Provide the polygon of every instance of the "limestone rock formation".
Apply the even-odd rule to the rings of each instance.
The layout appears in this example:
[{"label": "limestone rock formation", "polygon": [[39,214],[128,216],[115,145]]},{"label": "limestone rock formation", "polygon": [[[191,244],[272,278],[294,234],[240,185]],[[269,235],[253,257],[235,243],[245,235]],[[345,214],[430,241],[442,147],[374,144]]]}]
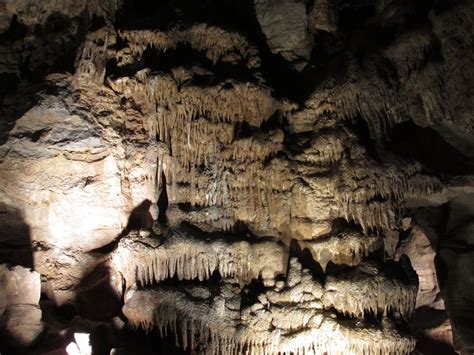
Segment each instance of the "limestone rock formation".
[{"label": "limestone rock formation", "polygon": [[[276,286],[259,295],[257,301],[245,308],[241,308],[240,291],[234,286],[224,284],[215,296],[201,287],[192,287],[181,292],[166,287],[146,290],[134,289],[127,291],[125,305],[123,311],[133,326],[142,327],[146,330],[156,327],[164,337],[169,329],[177,343],[185,349],[197,350],[203,353],[216,354],[224,353],[237,354],[244,352],[257,353],[317,353],[321,352],[338,353],[344,352],[377,354],[385,352],[408,353],[413,350],[415,344],[414,339],[400,333],[390,321],[385,321],[381,329],[357,323],[338,321],[332,313],[324,310],[332,305],[324,301],[326,292],[345,292],[334,285],[324,287],[313,279],[309,271],[303,269],[296,259],[291,259],[288,280],[280,286]],[[377,301],[356,295],[352,304],[363,311],[371,302],[377,313]],[[412,304],[416,289],[407,287],[408,304]],[[374,291],[374,295],[385,293],[381,284],[382,289]],[[391,307],[398,308],[399,304],[395,302]]]},{"label": "limestone rock formation", "polygon": [[165,280],[176,276],[179,280],[193,280],[197,278],[201,281],[209,279],[217,271],[222,278],[232,280],[241,284],[248,283],[255,279],[261,278],[265,285],[272,286],[275,282],[275,277],[279,275],[285,275],[288,261],[288,251],[285,246],[274,241],[257,241],[253,243],[243,240],[236,240],[228,241],[224,238],[215,238],[211,240],[201,240],[188,234],[174,232],[174,234],[164,236],[162,243],[159,239],[144,238],[135,234],[121,240],[117,249],[112,253],[111,262],[113,269],[123,277],[127,288],[139,285],[146,285]]},{"label": "limestone rock formation", "polygon": [[472,352],[472,286],[472,255],[473,129],[473,2],[468,0],[411,2],[386,0],[170,1],[56,1],[0,0],[0,206],[0,308],[3,329],[17,344],[0,342],[0,353],[16,352],[15,345],[29,346],[27,352],[83,351],[73,334],[90,334],[90,347],[98,353],[128,351],[137,354],[175,353],[181,351],[204,353],[361,353],[370,354],[451,352],[451,327],[456,350]]},{"label": "limestone rock formation", "polygon": [[413,267],[418,276],[419,284],[416,306],[417,308],[427,306],[440,309],[444,309],[444,305],[442,301],[440,301],[439,288],[435,267],[435,253],[428,237],[418,227],[413,229],[407,239],[403,240],[397,249],[395,258],[398,259],[402,255],[408,256],[412,262]]},{"label": "limestone rock formation", "polygon": [[29,270],[20,266],[10,267],[3,264],[0,267],[0,314],[1,318],[0,327],[0,331],[3,336],[3,340],[13,344],[15,346],[25,347],[31,345],[41,333],[43,329],[43,324],[41,320],[42,313],[39,307],[40,291],[40,277],[39,273]]},{"label": "limestone rock formation", "polygon": [[308,27],[308,23],[306,15],[306,6],[304,1],[296,0],[279,0],[275,1],[261,0],[254,0],[255,12],[261,28],[266,38],[267,43],[273,53],[279,54],[286,60],[290,62],[294,62],[297,69],[301,70],[308,61],[310,56],[313,45],[313,36]]},{"label": "limestone rock formation", "polygon": [[363,258],[368,256],[370,253],[380,249],[382,242],[381,238],[376,235],[364,235],[353,232],[343,232],[338,235],[333,235],[328,238],[299,242],[302,249],[307,248],[316,262],[325,270],[328,263],[351,265],[359,265]]},{"label": "limestone rock formation", "polygon": [[313,26],[313,28],[330,32],[336,31],[337,27],[338,17],[338,0],[315,0],[313,7],[309,15],[309,24]]}]

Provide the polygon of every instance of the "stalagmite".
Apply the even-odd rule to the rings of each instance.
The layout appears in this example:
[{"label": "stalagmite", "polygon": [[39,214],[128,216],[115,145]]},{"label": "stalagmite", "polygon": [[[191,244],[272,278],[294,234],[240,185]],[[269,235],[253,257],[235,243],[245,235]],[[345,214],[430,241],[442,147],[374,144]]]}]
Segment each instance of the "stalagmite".
[{"label": "stalagmite", "polygon": [[[39,306],[41,287],[41,280],[38,272],[19,266],[12,266],[5,264],[0,264],[0,332],[2,332],[4,345],[9,344],[23,348],[31,346],[38,338],[41,334],[44,328],[42,320],[42,312]],[[23,352],[21,349],[16,351]]]}]

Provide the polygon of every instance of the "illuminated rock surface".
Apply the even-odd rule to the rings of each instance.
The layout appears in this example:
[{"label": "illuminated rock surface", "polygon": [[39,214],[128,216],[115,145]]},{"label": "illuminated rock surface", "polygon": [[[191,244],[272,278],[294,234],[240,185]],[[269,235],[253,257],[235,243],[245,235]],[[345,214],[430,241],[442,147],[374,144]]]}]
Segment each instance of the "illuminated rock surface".
[{"label": "illuminated rock surface", "polygon": [[[213,295],[202,286],[186,288],[182,291],[161,287],[156,289],[130,290],[125,296],[125,305],[123,311],[133,326],[144,328],[147,332],[156,327],[162,336],[166,336],[168,331],[183,348],[194,349],[204,353],[216,354],[225,353],[229,354],[246,352],[255,353],[277,353],[281,352],[298,354],[307,353],[363,353],[374,354],[399,352],[408,353],[414,349],[415,340],[398,332],[390,321],[383,321],[381,328],[360,324],[354,321],[338,321],[334,314],[325,310],[331,306],[323,304],[326,292],[345,292],[332,284],[328,290],[313,279],[308,270],[302,270],[296,259],[291,259],[289,273],[298,275],[299,281],[293,285],[289,284],[290,279],[280,288],[271,288],[259,295],[255,303],[246,307],[241,307],[240,291],[238,287],[227,284],[221,285],[218,295]],[[361,310],[370,311],[377,308],[375,300],[364,300],[365,294],[361,297],[354,294],[352,304],[358,303]],[[414,299],[416,287],[410,291],[409,286],[404,286],[409,295],[407,300]],[[357,280],[353,280],[354,288],[361,286]],[[374,294],[385,292],[380,290],[374,290]],[[385,286],[382,281],[381,289]],[[373,307],[369,306],[372,301]]]},{"label": "illuminated rock surface", "polygon": [[41,318],[42,313],[39,307],[40,293],[40,275],[36,272],[18,266],[10,268],[0,264],[0,313],[1,319],[0,328],[1,332],[5,334],[4,340],[14,345],[27,346],[32,344],[41,333],[43,329]]},{"label": "illuminated rock surface", "polygon": [[255,279],[261,278],[265,284],[274,284],[276,276],[286,274],[288,259],[288,252],[285,246],[274,241],[257,241],[253,243],[243,240],[239,241],[235,240],[229,241],[223,238],[210,240],[200,240],[189,235],[176,233],[166,236],[161,244],[159,240],[147,239],[140,236],[122,239],[117,248],[112,255],[112,267],[123,276],[128,288],[137,284],[145,285],[176,277],[180,280],[193,280],[197,278],[201,281],[209,279],[217,271],[222,278],[245,284]]},{"label": "illuminated rock surface", "polygon": [[0,273],[1,354],[50,353],[81,350],[73,334],[89,334],[92,352],[145,354],[190,352],[227,353],[407,354],[413,351],[429,354],[473,351],[472,222],[474,157],[472,0],[408,2],[387,0],[169,1],[55,1],[11,0],[0,2]]}]

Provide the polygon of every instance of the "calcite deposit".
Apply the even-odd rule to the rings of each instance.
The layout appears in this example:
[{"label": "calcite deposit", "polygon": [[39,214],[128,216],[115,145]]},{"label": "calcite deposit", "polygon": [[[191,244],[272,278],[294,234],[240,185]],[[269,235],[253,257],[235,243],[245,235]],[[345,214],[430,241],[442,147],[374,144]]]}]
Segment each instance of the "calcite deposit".
[{"label": "calcite deposit", "polygon": [[285,246],[274,241],[262,241],[250,242],[243,240],[227,240],[223,238],[216,238],[212,240],[201,240],[190,235],[175,232],[174,234],[165,236],[161,244],[159,239],[145,238],[135,235],[122,239],[111,257],[111,263],[115,271],[122,275],[128,288],[137,284],[144,285],[155,283],[175,276],[180,280],[208,280],[216,271],[223,279],[229,279],[242,284],[261,278],[265,285],[274,285],[276,276],[286,274],[288,259],[288,251]]},{"label": "calcite deposit", "polygon": [[51,354],[69,352],[108,354],[204,353],[209,354],[429,354],[473,351],[472,225],[473,161],[473,1],[322,0],[177,1],[88,0],[64,1],[0,0],[0,344],[0,354]]},{"label": "calcite deposit", "polygon": [[[134,327],[142,327],[148,331],[156,327],[162,336],[166,336],[169,330],[177,345],[204,353],[213,354],[233,354],[246,353],[265,354],[292,353],[296,354],[331,353],[357,353],[378,354],[390,352],[409,353],[414,349],[415,343],[414,339],[398,331],[390,321],[384,320],[381,328],[373,327],[349,321],[338,321],[335,314],[325,309],[331,309],[332,303],[325,301],[326,292],[345,292],[344,288],[338,288],[333,285],[326,288],[313,279],[309,271],[302,268],[296,259],[291,259],[288,280],[281,285],[271,288],[258,296],[256,302],[246,307],[241,306],[239,287],[224,284],[217,295],[213,295],[205,288],[195,286],[178,291],[164,287],[156,289],[132,289],[127,292],[123,311]],[[377,309],[377,300],[368,298],[364,295],[354,295],[353,305],[358,303],[361,310]],[[407,293],[407,301],[412,304],[416,288],[400,285],[400,289]],[[372,297],[384,292],[382,283],[380,290],[373,289]]]}]

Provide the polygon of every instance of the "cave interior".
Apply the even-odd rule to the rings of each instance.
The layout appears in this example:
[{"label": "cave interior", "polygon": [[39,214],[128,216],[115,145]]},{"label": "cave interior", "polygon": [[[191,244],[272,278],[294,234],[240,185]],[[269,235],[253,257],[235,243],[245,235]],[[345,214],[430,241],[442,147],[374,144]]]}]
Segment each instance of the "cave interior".
[{"label": "cave interior", "polygon": [[91,355],[214,354],[427,354],[474,354],[474,23],[474,0],[454,0],[2,0],[0,8],[0,354]]}]

